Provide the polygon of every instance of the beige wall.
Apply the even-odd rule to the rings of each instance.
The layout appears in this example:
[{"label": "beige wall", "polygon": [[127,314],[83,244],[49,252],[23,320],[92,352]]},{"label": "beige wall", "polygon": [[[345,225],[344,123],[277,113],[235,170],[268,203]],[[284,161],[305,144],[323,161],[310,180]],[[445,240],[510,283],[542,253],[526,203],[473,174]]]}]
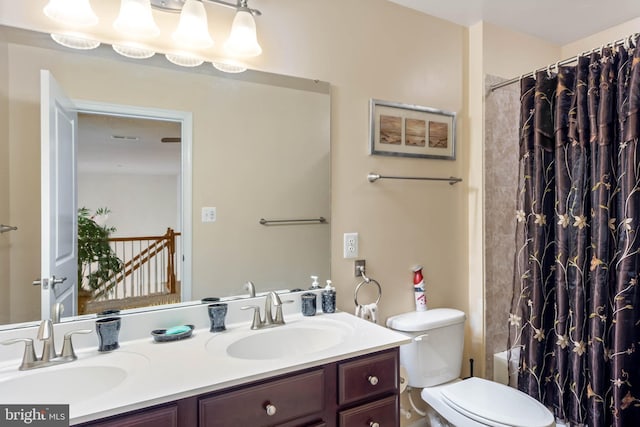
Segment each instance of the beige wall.
[{"label": "beige wall", "polygon": [[119,174],[78,172],[78,207],[86,207],[92,212],[101,207],[108,207],[111,211],[107,224],[116,227],[113,237],[132,236],[158,236],[165,233],[167,226],[179,231],[178,209],[177,204],[179,199],[178,194],[179,178],[175,175],[127,174]]},{"label": "beige wall", "polygon": [[605,44],[628,37],[628,36],[639,32],[640,24],[640,17],[636,17],[622,24],[610,28],[566,45],[562,46],[561,51],[561,55],[562,59],[572,57]]},{"label": "beige wall", "polygon": [[[8,95],[7,64],[8,48],[2,39],[0,31],[0,224],[11,225],[9,221],[10,214],[9,195],[9,153],[8,130]],[[0,324],[8,322],[10,318],[10,299],[5,296],[9,295],[10,271],[10,250],[11,240],[13,232],[0,234],[0,294],[6,297],[0,298]]]}]

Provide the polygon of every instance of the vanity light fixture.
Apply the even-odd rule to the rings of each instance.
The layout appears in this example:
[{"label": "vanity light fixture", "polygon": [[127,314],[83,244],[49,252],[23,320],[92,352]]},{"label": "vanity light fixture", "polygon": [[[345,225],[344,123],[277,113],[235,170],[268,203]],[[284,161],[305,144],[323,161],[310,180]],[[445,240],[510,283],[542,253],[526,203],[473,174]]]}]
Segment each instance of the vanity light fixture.
[{"label": "vanity light fixture", "polygon": [[92,8],[88,0],[49,0],[43,11],[46,16],[65,25],[73,27],[90,27],[98,24],[98,18]]},{"label": "vanity light fixture", "polygon": [[78,32],[77,30],[95,26],[98,22],[98,18],[91,7],[89,0],[49,0],[43,10],[44,14],[51,19],[60,23],[71,29],[63,32],[51,34],[52,39],[63,46],[75,49],[87,50],[97,48],[101,43],[88,37],[83,34]]},{"label": "vanity light fixture", "polygon": [[151,50],[144,46],[137,43],[129,42],[125,42],[123,43],[117,43],[112,45],[113,50],[119,54],[126,57],[134,59],[146,59],[151,57],[155,55],[155,51]]},{"label": "vanity light fixture", "polygon": [[257,40],[256,24],[251,11],[247,6],[247,0],[240,0],[238,9],[233,21],[230,35],[224,46],[225,50],[232,56],[253,57],[260,55],[262,50]]},{"label": "vanity light fixture", "polygon": [[187,53],[168,53],[164,55],[170,62],[176,65],[184,67],[196,67],[204,63],[204,60],[191,54]]},{"label": "vanity light fixture", "polygon": [[214,43],[209,33],[207,15],[203,3],[197,0],[186,0],[182,9],[178,26],[172,36],[173,40],[182,46],[191,46],[198,49],[211,47]]},{"label": "vanity light fixture", "polygon": [[69,33],[64,34],[60,33],[51,34],[52,39],[59,44],[70,48],[82,50],[89,50],[97,48],[100,44],[100,42],[87,38],[82,35],[76,35]]},{"label": "vanity light fixture", "polygon": [[121,5],[119,15],[113,24],[114,28],[127,37],[137,38],[153,38],[160,35],[160,30],[153,18],[151,10],[151,5],[150,0],[121,0]]},{"label": "vanity light fixture", "polygon": [[241,64],[235,61],[231,60],[222,60],[220,61],[212,61],[213,67],[220,71],[227,73],[241,73],[247,70],[247,68]]},{"label": "vanity light fixture", "polygon": [[[261,11],[248,7],[247,0],[236,0],[232,3],[224,0],[121,0],[119,14],[112,26],[126,38],[123,42],[116,42],[112,46],[117,53],[130,58],[142,59],[152,57],[156,52],[147,46],[144,41],[160,35],[160,30],[153,18],[152,8],[164,12],[180,13],[179,23],[171,36],[177,51],[164,54],[168,60],[177,65],[189,67],[199,66],[204,62],[203,55],[197,51],[211,47],[215,43],[210,35],[205,3],[228,7],[236,10],[229,37],[223,46],[228,58],[212,60],[213,66],[222,71],[235,73],[245,71],[246,67],[234,60],[260,55],[262,50],[258,42],[254,16],[261,16]],[[73,29],[94,25],[99,21],[88,0],[50,0],[44,9],[45,15]],[[78,49],[89,49],[97,47],[100,43],[78,33],[67,33],[63,32],[51,35],[55,41],[67,47]]]}]

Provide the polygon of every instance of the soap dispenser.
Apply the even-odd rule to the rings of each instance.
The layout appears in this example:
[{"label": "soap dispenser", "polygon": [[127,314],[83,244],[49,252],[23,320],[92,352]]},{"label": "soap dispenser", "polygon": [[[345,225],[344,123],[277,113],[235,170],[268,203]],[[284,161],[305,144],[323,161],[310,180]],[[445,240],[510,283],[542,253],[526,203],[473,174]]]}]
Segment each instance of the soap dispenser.
[{"label": "soap dispenser", "polygon": [[318,280],[318,276],[313,276],[313,275],[309,277],[311,277],[312,281],[311,287],[309,289],[313,290],[321,288],[320,287]]},{"label": "soap dispenser", "polygon": [[322,309],[324,313],[334,313],[336,309],[336,295],[335,288],[331,286],[332,282],[331,279],[326,281],[326,286],[322,292],[321,296],[322,304]]}]

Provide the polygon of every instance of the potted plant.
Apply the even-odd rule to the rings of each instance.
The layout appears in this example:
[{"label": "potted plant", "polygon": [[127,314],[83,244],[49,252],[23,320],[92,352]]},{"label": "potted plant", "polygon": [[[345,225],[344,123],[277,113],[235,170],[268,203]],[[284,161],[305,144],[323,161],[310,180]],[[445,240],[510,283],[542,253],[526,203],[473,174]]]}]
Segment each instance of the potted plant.
[{"label": "potted plant", "polygon": [[123,263],[118,257],[109,244],[109,236],[117,229],[95,222],[99,218],[105,218],[111,211],[107,208],[99,208],[93,214],[85,207],[78,209],[78,262],[77,266],[78,300],[79,312],[84,314],[87,300],[91,299],[98,290],[102,293],[116,285],[115,275],[123,270]]}]

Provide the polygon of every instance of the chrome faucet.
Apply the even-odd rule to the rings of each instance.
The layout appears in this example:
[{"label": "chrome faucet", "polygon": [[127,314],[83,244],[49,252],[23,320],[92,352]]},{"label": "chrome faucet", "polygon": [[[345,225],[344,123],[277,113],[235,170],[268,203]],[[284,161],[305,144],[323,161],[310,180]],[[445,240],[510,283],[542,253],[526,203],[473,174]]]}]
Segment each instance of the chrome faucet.
[{"label": "chrome faucet", "polygon": [[244,288],[246,290],[249,292],[249,297],[255,297],[256,295],[255,290],[255,286],[252,281],[247,281],[249,282],[245,283]]},{"label": "chrome faucet", "polygon": [[[265,300],[264,319],[261,318],[259,306],[255,305],[244,306],[240,309],[245,310],[253,309],[254,313],[251,328],[253,330],[284,325],[285,323],[282,310],[282,305],[288,303],[292,303],[294,300],[288,300],[282,301],[279,296],[275,291],[271,291],[267,295]],[[273,313],[273,307],[275,307],[275,317]]]},{"label": "chrome faucet", "polygon": [[61,353],[57,354],[55,347],[53,322],[49,319],[41,321],[37,334],[37,340],[42,341],[42,354],[40,358],[36,357],[34,347],[34,340],[30,338],[16,338],[0,342],[0,344],[7,345],[23,342],[25,343],[25,349],[19,370],[28,370],[70,362],[77,359],[72,343],[72,335],[78,333],[87,334],[93,331],[88,329],[67,332],[64,336],[64,340]]}]

